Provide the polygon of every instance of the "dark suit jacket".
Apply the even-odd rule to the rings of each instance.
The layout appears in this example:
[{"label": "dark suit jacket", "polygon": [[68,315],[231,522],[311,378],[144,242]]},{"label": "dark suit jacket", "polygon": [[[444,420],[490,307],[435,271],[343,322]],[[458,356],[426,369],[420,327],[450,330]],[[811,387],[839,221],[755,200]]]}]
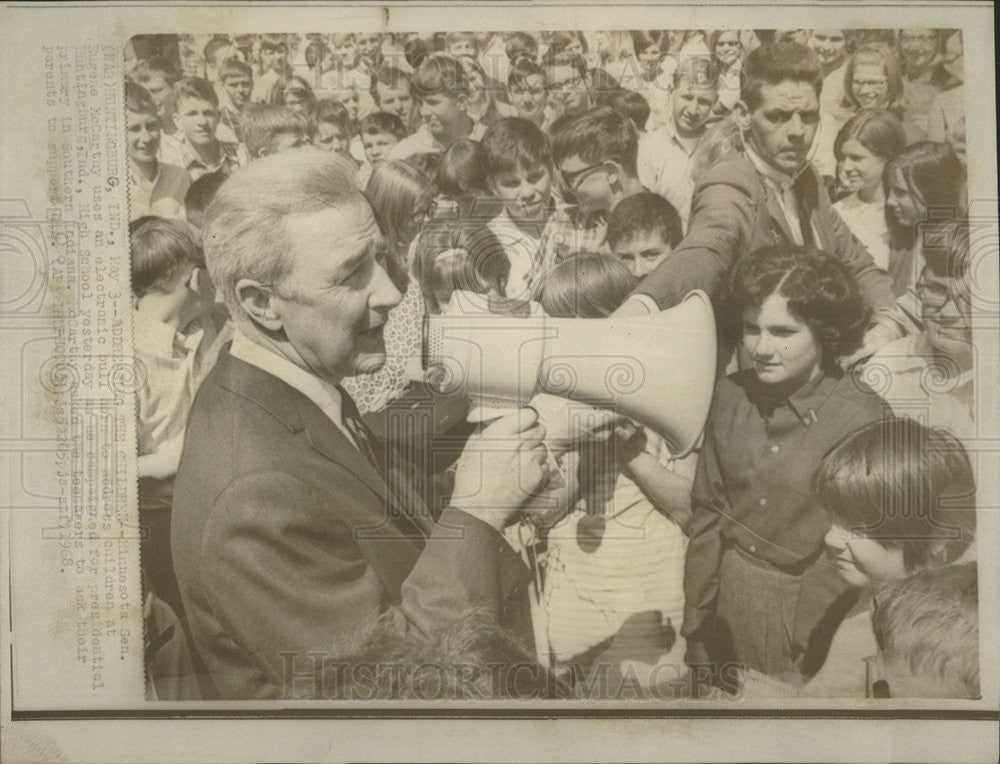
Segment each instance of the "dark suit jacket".
[{"label": "dark suit jacket", "polygon": [[[653,296],[662,310],[675,305],[692,289],[703,289],[711,294],[723,274],[736,259],[767,245],[794,241],[779,202],[768,190],[753,163],[745,156],[719,162],[705,174],[695,190],[687,233],[673,253],[639,284],[635,291]],[[865,247],[853,236],[832,205],[825,187],[817,171],[809,164],[796,184],[810,198],[811,219],[818,236],[817,246],[844,262],[856,279],[867,302],[873,308],[893,308],[895,304],[892,279],[876,267]]]},{"label": "dark suit jacket", "polygon": [[[530,640],[525,589],[529,571],[498,532],[462,510],[445,509],[436,524],[423,506],[407,506],[395,496],[407,492],[394,478],[391,492],[382,476],[311,400],[276,377],[229,355],[227,348],[200,388],[191,411],[174,496],[172,538],[174,566],[197,651],[223,698],[287,697],[290,671],[309,674],[314,664],[308,652],[320,653],[335,660],[356,651],[359,633],[368,621],[387,609],[400,626],[427,632],[473,607],[487,608]],[[321,695],[323,689],[308,676],[297,684],[298,695]],[[405,501],[417,500],[411,491]]]}]

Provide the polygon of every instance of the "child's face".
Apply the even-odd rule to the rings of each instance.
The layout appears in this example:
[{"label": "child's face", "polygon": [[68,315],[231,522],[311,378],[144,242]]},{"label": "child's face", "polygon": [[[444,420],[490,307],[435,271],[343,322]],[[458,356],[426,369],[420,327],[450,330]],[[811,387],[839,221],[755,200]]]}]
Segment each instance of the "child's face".
[{"label": "child's face", "polygon": [[929,267],[925,267],[918,281],[917,290],[927,337],[933,347],[942,354],[952,357],[967,357],[971,351],[972,335],[971,304],[967,279],[954,279],[935,274]]},{"label": "child's face", "polygon": [[614,250],[614,254],[625,263],[633,275],[640,278],[650,273],[672,253],[672,246],[664,241],[662,232],[658,230],[643,232],[638,232],[632,236],[616,243]]},{"label": "child's face", "polygon": [[260,52],[260,57],[262,70],[266,71],[272,69],[280,73],[284,68],[287,53],[282,49],[266,48],[262,48]]},{"label": "child's face", "polygon": [[510,100],[519,117],[533,121],[538,120],[543,113],[547,100],[547,93],[545,86],[544,76],[540,74],[532,74],[527,77],[522,84],[510,87],[508,91]]},{"label": "child's face", "polygon": [[457,58],[460,56],[476,56],[476,45],[473,39],[462,39],[450,44],[448,51],[450,56]]},{"label": "child's face", "polygon": [[352,35],[345,35],[334,40],[331,45],[333,59],[335,65],[347,70],[354,69],[357,64],[359,53],[359,49]]},{"label": "child's face", "polygon": [[843,29],[813,29],[809,39],[809,45],[816,53],[823,68],[836,68],[843,60],[845,56],[845,46],[846,42]]},{"label": "child's face", "polygon": [[252,90],[252,79],[244,75],[228,76],[223,82],[224,87],[234,108],[241,110],[249,100]]},{"label": "child's face", "polygon": [[491,190],[502,200],[509,215],[514,219],[519,221],[545,223],[551,194],[552,175],[549,168],[539,163],[527,168],[521,167],[501,173],[489,179]]},{"label": "child's face", "polygon": [[749,305],[743,313],[742,344],[753,362],[756,375],[759,381],[766,385],[782,385],[791,390],[797,389],[820,373],[822,358],[822,348],[810,327],[789,309],[787,297],[773,292],[759,307]]},{"label": "child's face", "polygon": [[860,108],[879,108],[885,106],[888,98],[888,77],[883,64],[861,63],[855,65],[852,75],[851,87],[854,97]]},{"label": "child's face", "polygon": [[374,60],[379,52],[381,47],[381,35],[377,34],[361,34],[357,40],[358,50],[361,56],[365,57],[370,61]]},{"label": "child's face", "polygon": [[467,116],[467,99],[463,96],[454,96],[446,92],[442,91],[435,93],[430,93],[421,100],[420,115],[433,136],[440,140],[447,140],[458,135],[462,122]]},{"label": "child's face", "polygon": [[326,151],[339,151],[345,153],[349,152],[350,139],[349,135],[338,125],[327,122],[319,122],[317,126],[317,131],[314,140],[314,145],[319,148]]},{"label": "child's face", "polygon": [[579,73],[577,69],[569,64],[552,66],[546,70],[546,86],[551,96],[563,113],[575,114],[587,108],[589,101],[589,95],[587,78]]},{"label": "child's face", "polygon": [[362,133],[362,141],[365,154],[370,164],[374,165],[386,158],[390,149],[399,141],[394,134],[386,132],[378,133]]},{"label": "child's face", "polygon": [[169,98],[172,93],[172,89],[162,74],[156,74],[143,85],[152,97],[157,107],[162,107]]},{"label": "child's face", "polygon": [[197,146],[211,146],[216,142],[215,131],[219,121],[219,111],[208,101],[195,98],[181,98],[178,102],[174,121],[190,143]]},{"label": "child's face", "polygon": [[701,133],[718,99],[718,91],[713,88],[698,88],[688,78],[684,77],[679,82],[672,95],[672,111],[674,123],[678,133],[683,137],[693,137]]},{"label": "child's face", "polygon": [[884,546],[878,541],[871,539],[835,524],[827,532],[824,540],[829,554],[834,560],[838,574],[849,585],[856,588],[901,580],[906,577],[907,572],[903,563],[903,549],[891,549]]},{"label": "child's face", "polygon": [[841,174],[848,189],[855,190],[875,188],[881,184],[885,160],[877,156],[855,139],[844,142],[842,147]]},{"label": "child's face", "polygon": [[159,119],[154,115],[127,111],[127,120],[126,129],[128,154],[133,161],[144,164],[154,162],[159,147],[161,131]]},{"label": "child's face", "polygon": [[307,114],[307,101],[300,90],[296,89],[290,89],[283,92],[283,99],[284,105],[293,111],[304,116]]},{"label": "child's face", "polygon": [[933,62],[938,42],[938,38],[935,30],[927,28],[904,29],[900,33],[899,49],[905,66],[910,73],[917,74],[929,67]]},{"label": "child's face", "polygon": [[645,71],[654,75],[657,71],[662,52],[659,43],[651,43],[641,50],[638,54],[638,58]]},{"label": "child's face", "polygon": [[739,38],[739,34],[734,31],[728,31],[721,34],[717,39],[714,54],[719,63],[726,67],[730,66],[738,60],[742,51],[742,47]]},{"label": "child's face", "polygon": [[897,168],[892,174],[886,196],[886,208],[895,219],[899,225],[905,228],[912,228],[925,218],[927,211],[925,204],[916,194],[912,192],[901,170]]},{"label": "child's face", "polygon": [[376,87],[376,92],[380,109],[389,113],[396,114],[408,129],[412,122],[415,106],[409,84],[404,80],[399,83],[400,87],[392,88],[380,82]]}]

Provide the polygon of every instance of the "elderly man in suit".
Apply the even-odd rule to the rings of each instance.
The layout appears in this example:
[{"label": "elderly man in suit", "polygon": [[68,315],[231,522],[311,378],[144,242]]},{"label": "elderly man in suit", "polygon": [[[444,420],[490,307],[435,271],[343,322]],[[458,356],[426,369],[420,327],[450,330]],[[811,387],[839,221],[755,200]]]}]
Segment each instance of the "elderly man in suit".
[{"label": "elderly man in suit", "polygon": [[335,155],[304,148],[260,160],[233,174],[207,209],[204,236],[207,266],[234,319],[234,340],[202,384],[191,412],[175,492],[172,534],[174,564],[195,648],[218,692],[229,699],[324,695],[321,663],[350,656],[367,626],[378,617],[391,619],[400,629],[427,634],[475,608],[511,627],[526,625],[528,570],[500,533],[545,478],[544,433],[531,409],[504,417],[471,440],[459,460],[450,506],[432,514],[395,474],[398,465],[363,426],[353,403],[338,383],[344,376],[378,369],[386,360],[382,332],[388,312],[401,298],[382,266],[383,239],[368,202],[356,190],[352,166]]},{"label": "elderly man in suit", "polygon": [[896,306],[891,278],[877,268],[863,245],[852,235],[833,207],[820,175],[809,161],[819,122],[823,70],[815,52],[794,42],[777,42],[754,49],[745,61],[742,97],[733,114],[742,137],[743,151],[721,159],[706,170],[695,188],[687,234],[670,256],[645,278],[619,311],[619,315],[635,315],[670,307],[693,288],[712,291],[727,268],[740,257],[768,245],[780,243],[814,246],[842,260],[856,280],[875,315],[861,354],[868,354],[904,333],[903,317]]}]

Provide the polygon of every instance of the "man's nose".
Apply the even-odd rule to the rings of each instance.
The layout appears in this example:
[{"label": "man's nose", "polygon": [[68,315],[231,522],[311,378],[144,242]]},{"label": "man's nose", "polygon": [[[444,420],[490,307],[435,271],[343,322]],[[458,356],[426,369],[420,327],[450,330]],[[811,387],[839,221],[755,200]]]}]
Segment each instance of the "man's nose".
[{"label": "man's nose", "polygon": [[794,136],[800,136],[804,134],[804,124],[800,115],[794,114],[791,118],[788,124],[788,134]]},{"label": "man's nose", "polygon": [[369,308],[392,308],[400,303],[402,296],[384,268],[376,263],[371,294],[369,298]]}]

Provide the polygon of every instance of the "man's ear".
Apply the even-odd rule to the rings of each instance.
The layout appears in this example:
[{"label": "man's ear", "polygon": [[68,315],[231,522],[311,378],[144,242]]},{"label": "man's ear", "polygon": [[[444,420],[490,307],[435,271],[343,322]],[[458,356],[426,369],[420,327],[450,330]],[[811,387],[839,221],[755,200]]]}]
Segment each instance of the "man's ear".
[{"label": "man's ear", "polygon": [[468,110],[469,96],[463,93],[456,96],[456,104],[457,108],[467,114]]},{"label": "man's ear", "polygon": [[617,162],[610,160],[606,160],[604,163],[604,168],[609,185],[619,191],[621,187],[621,181],[623,173],[622,167]]},{"label": "man's ear", "polygon": [[268,331],[275,332],[282,329],[280,310],[275,302],[271,288],[267,287],[252,279],[242,279],[236,283],[236,291],[237,299],[246,315],[257,324]]}]

